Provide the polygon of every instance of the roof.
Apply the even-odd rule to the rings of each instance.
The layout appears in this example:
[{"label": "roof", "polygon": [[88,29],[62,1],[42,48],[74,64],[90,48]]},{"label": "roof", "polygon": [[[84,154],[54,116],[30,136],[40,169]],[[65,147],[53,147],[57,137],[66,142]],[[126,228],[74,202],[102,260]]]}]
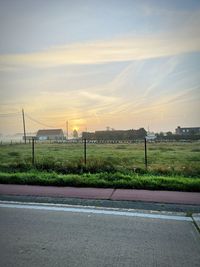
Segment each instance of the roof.
[{"label": "roof", "polygon": [[37,135],[38,136],[44,136],[49,135],[47,136],[52,135],[64,135],[63,132],[63,130],[61,129],[47,129],[43,130],[38,130]]},{"label": "roof", "polygon": [[177,129],[200,129],[200,127],[182,127],[178,126]]}]

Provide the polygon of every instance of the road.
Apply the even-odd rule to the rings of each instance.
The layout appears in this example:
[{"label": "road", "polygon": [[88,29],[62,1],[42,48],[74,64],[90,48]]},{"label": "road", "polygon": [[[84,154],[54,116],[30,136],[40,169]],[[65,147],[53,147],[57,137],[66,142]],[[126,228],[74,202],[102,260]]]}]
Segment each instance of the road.
[{"label": "road", "polygon": [[97,209],[79,208],[74,207],[64,208],[62,206],[46,205],[14,205],[6,204],[0,206],[0,266],[21,266],[19,267],[28,266],[47,267],[60,266],[78,267],[119,266],[139,266],[143,267],[148,266],[188,267],[199,266],[200,258],[200,235],[189,217],[153,214],[148,213],[144,214],[140,213],[136,214],[129,211],[118,211]]}]

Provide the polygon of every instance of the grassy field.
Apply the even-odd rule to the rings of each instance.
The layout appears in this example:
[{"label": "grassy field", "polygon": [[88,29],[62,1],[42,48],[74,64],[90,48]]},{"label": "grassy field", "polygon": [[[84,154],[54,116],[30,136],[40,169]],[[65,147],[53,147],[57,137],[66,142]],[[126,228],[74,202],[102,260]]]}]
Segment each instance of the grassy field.
[{"label": "grassy field", "polygon": [[[23,145],[25,144],[0,145],[0,182],[11,182],[45,184],[88,186],[115,187],[124,188],[138,188],[161,189],[192,191],[200,191],[200,142],[185,142],[177,143],[148,143],[148,171],[145,170],[144,161],[144,144],[87,144],[87,165],[85,166],[83,160],[83,144],[78,143],[52,144],[47,143],[43,144],[36,143],[35,148],[35,166],[31,166],[31,144]],[[32,177],[30,180],[24,177]]]}]

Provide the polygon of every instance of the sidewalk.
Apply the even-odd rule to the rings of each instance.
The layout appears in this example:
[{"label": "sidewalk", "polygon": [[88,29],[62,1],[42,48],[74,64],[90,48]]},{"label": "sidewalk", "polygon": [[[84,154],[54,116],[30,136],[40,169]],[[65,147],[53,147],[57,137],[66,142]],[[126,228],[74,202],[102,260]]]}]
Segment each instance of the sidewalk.
[{"label": "sidewalk", "polygon": [[163,191],[138,190],[134,189],[115,189],[93,188],[88,188],[66,187],[40,186],[22,185],[16,185],[0,184],[0,195],[6,195],[29,196],[52,197],[75,198],[91,199],[114,200],[123,200],[136,201],[151,202],[164,203],[185,204],[200,205],[200,193],[192,192]]}]

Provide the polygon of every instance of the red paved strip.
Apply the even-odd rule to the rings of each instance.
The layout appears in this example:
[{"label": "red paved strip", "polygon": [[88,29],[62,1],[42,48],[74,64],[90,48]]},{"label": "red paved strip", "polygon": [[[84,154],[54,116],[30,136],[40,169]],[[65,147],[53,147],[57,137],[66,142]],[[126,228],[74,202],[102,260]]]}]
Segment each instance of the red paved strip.
[{"label": "red paved strip", "polygon": [[200,205],[200,193],[192,192],[187,192],[167,191],[153,191],[147,190],[121,189],[117,189],[113,194],[111,199],[114,200],[131,200],[138,201],[157,202],[166,203],[187,204],[191,204]]},{"label": "red paved strip", "polygon": [[19,185],[14,185],[0,184],[0,195],[8,195],[35,196],[58,197],[74,198],[97,199],[125,200],[140,201],[154,202],[165,203],[188,204],[200,205],[200,193],[187,192],[165,191],[136,190],[132,189],[121,189],[113,190],[115,189],[92,188],[87,188],[65,187],[43,186]]},{"label": "red paved strip", "polygon": [[77,198],[100,199],[109,199],[112,194],[114,190],[112,189],[87,188],[64,187],[44,186],[19,185],[14,185],[0,184],[0,194],[3,195],[17,195],[32,196],[36,196],[57,197],[73,197]]}]

